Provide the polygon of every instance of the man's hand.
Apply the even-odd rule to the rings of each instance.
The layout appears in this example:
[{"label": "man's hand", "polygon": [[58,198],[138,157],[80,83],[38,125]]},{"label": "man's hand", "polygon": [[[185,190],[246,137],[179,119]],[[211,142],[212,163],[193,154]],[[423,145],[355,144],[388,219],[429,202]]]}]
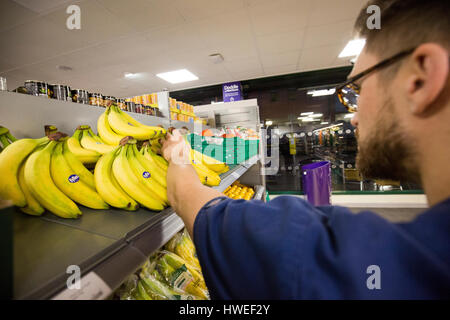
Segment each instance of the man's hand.
[{"label": "man's hand", "polygon": [[189,164],[189,158],[190,148],[186,143],[183,136],[180,134],[179,130],[174,129],[172,133],[167,132],[166,137],[160,140],[161,146],[162,144],[161,153],[162,155],[169,163],[173,161],[176,164]]},{"label": "man's hand", "polygon": [[216,190],[202,185],[194,168],[190,163],[189,158],[191,150],[181,134],[178,130],[173,130],[172,134],[168,132],[165,139],[161,139],[160,143],[162,144],[161,152],[163,156],[169,163],[167,174],[167,194],[170,205],[174,208],[176,213],[181,217],[192,239],[193,239],[193,225],[198,212],[208,201],[218,197],[223,196],[223,194]]}]

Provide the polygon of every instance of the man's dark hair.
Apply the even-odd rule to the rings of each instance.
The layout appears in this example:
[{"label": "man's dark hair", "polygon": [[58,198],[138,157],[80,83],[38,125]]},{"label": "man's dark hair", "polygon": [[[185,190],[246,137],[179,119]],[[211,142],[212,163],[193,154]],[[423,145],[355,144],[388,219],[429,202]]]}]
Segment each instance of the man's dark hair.
[{"label": "man's dark hair", "polygon": [[[355,23],[355,30],[361,38],[366,38],[366,50],[371,53],[378,55],[381,59],[386,58],[401,51],[406,50],[427,42],[434,42],[439,44],[448,49],[450,48],[450,0],[371,0],[361,11]],[[367,26],[367,20],[373,13],[366,12],[368,6],[375,5],[380,6],[381,16],[381,22],[380,29],[369,29]]]}]

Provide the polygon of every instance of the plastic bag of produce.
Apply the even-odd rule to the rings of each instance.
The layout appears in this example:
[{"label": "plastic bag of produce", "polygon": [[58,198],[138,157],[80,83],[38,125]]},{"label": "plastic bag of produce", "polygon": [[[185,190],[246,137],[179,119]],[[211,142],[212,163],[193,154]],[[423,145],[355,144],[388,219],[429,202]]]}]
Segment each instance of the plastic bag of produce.
[{"label": "plastic bag of produce", "polygon": [[138,277],[134,274],[129,277],[126,280],[117,291],[116,294],[119,298],[121,300],[141,300],[139,299],[140,297],[138,291]]},{"label": "plastic bag of produce", "polygon": [[186,229],[180,233],[178,233],[166,244],[165,249],[176,254],[182,258],[188,263],[194,267],[199,273],[201,273],[201,269],[199,261],[197,257],[195,247]]},{"label": "plastic bag of produce", "polygon": [[209,299],[209,295],[202,275],[191,265],[182,258],[174,253],[164,250],[159,253],[156,262],[155,268],[165,281],[165,282],[178,291],[184,291],[189,294],[196,296],[202,299]]},{"label": "plastic bag of produce", "polygon": [[154,300],[200,300],[200,298],[181,290],[177,290],[171,287],[167,284],[162,276],[155,268],[157,261],[154,256],[148,260],[141,270],[140,276],[142,283],[142,285],[148,295]]}]

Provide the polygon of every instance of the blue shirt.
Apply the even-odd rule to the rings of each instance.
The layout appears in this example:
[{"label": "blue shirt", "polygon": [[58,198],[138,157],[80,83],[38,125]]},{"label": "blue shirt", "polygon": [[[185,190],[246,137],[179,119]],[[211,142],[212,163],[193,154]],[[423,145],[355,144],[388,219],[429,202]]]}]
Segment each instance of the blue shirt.
[{"label": "blue shirt", "polygon": [[450,198],[426,211],[410,223],[391,223],[368,210],[355,215],[346,208],[337,206],[315,207],[298,197],[280,196],[269,202],[237,200],[217,198],[207,203],[199,212],[194,225],[194,239],[203,274],[212,299],[446,299],[450,298]]}]

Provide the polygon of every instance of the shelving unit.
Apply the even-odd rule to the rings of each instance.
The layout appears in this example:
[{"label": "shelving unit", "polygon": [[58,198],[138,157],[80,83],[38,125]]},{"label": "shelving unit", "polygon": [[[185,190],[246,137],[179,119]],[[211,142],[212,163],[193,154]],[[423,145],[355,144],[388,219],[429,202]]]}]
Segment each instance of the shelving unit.
[{"label": "shelving unit", "polygon": [[[133,213],[112,208],[107,210],[94,210],[79,205],[83,215],[78,220],[62,219],[47,212],[39,217],[28,216],[16,209],[13,215],[13,299],[48,299],[66,297],[74,299],[106,299],[127,277],[138,269],[152,253],[159,249],[184,226],[183,222],[170,206],[161,212],[153,212],[142,208]],[[97,118],[105,110],[102,108],[6,92],[0,92],[0,102],[1,124],[8,127],[17,138],[40,137],[44,135],[44,124],[54,124],[60,131],[71,134],[79,124],[88,124],[96,131]],[[221,184],[214,189],[222,191],[236,180],[251,181],[255,189],[255,199],[264,200],[264,182],[260,176],[261,164],[257,155],[242,164],[231,166],[229,171],[221,175]],[[83,289],[88,284],[88,289],[80,291],[67,289],[67,280],[72,275],[67,268],[74,265],[80,267]],[[170,126],[172,122],[168,119],[130,113],[135,118],[144,124]]]}]

